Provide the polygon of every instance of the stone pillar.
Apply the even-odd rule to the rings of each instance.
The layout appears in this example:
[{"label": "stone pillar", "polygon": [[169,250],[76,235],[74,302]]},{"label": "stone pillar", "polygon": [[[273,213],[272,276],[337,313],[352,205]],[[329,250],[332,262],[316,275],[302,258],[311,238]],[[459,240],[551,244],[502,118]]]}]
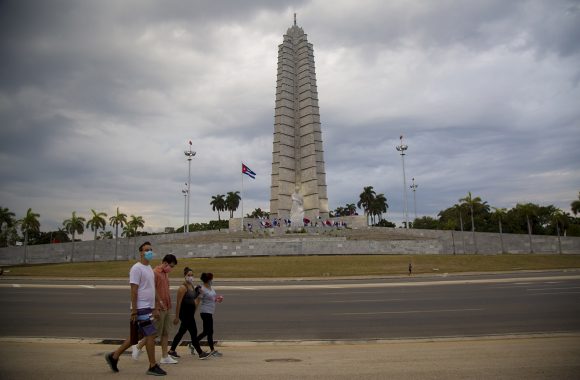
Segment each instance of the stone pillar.
[{"label": "stone pillar", "polygon": [[303,205],[305,217],[313,221],[319,216],[325,219],[329,216],[325,169],[323,154],[322,139],[315,70],[313,47],[308,41],[303,29],[293,25],[284,36],[283,43],[279,45],[278,58],[272,169],[270,212],[273,217],[285,218],[289,217],[292,204],[292,195],[296,189],[303,198]]}]

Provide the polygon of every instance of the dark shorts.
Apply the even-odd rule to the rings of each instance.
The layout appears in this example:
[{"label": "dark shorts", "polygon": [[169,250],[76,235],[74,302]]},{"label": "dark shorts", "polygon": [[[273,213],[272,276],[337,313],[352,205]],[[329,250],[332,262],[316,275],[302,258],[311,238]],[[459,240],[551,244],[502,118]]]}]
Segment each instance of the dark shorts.
[{"label": "dark shorts", "polygon": [[130,321],[130,341],[131,345],[136,345],[139,341],[139,340],[143,338],[143,335],[139,328],[137,321]]},{"label": "dark shorts", "polygon": [[148,318],[143,320],[139,317],[151,313],[152,309],[138,309],[138,316],[136,321],[130,321],[130,341],[132,345],[137,344],[143,337],[150,336],[157,336],[157,331],[154,322]]}]

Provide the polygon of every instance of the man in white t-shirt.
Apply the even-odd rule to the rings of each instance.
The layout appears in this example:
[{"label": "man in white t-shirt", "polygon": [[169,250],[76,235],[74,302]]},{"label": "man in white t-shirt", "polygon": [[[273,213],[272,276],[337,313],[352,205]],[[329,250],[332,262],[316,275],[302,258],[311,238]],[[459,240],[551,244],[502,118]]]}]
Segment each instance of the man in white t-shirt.
[{"label": "man in white t-shirt", "polygon": [[136,344],[141,337],[145,337],[145,344],[149,362],[149,368],[146,373],[150,375],[162,376],[167,374],[164,370],[160,368],[155,359],[155,338],[157,334],[155,327],[151,319],[159,317],[159,311],[155,309],[155,290],[154,273],[149,263],[153,258],[154,254],[150,242],[145,242],[139,247],[140,257],[140,261],[133,265],[130,271],[131,301],[130,335],[116,351],[106,354],[105,358],[113,372],[119,372],[117,365],[121,354],[134,344]]}]

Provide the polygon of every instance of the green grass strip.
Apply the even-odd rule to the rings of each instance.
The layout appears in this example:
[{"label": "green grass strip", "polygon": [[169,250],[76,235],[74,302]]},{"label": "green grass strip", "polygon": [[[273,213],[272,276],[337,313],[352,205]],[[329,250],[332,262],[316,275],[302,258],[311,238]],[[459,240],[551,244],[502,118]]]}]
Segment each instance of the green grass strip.
[{"label": "green grass strip", "polygon": [[[294,278],[313,277],[403,275],[407,274],[409,261],[413,263],[413,274],[505,271],[580,268],[580,255],[538,255],[519,254],[515,255],[368,255],[253,257],[194,259],[178,259],[178,265],[169,276],[174,279],[181,279],[184,266],[192,268],[195,273],[212,272],[216,278]],[[114,262],[51,264],[5,267],[5,275],[20,276],[57,277],[63,278],[84,277],[125,278],[134,261],[118,261]],[[159,261],[153,261],[152,266],[158,265]]]}]

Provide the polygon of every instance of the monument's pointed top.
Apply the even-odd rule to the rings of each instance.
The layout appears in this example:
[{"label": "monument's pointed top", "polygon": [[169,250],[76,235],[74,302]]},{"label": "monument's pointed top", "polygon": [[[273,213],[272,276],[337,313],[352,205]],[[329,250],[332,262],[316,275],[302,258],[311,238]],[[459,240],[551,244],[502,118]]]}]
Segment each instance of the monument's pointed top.
[{"label": "monument's pointed top", "polygon": [[303,29],[297,26],[296,15],[298,14],[294,13],[294,22],[292,26],[288,29],[287,33],[288,35],[297,36],[304,34],[304,33]]}]

